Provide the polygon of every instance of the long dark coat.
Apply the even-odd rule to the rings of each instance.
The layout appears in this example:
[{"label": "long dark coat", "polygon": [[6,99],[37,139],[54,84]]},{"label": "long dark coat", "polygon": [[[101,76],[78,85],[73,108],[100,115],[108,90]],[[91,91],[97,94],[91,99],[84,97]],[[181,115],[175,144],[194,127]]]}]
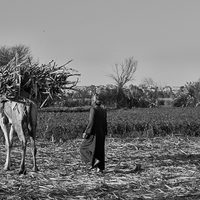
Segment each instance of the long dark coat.
[{"label": "long dark coat", "polygon": [[96,158],[97,159],[101,162],[96,166],[101,170],[105,170],[105,137],[107,134],[107,114],[105,109],[100,106],[97,105],[90,108],[89,121],[86,129],[85,132],[87,136],[83,141],[81,145],[80,150],[82,160],[86,163],[90,162],[91,166],[93,166]]}]

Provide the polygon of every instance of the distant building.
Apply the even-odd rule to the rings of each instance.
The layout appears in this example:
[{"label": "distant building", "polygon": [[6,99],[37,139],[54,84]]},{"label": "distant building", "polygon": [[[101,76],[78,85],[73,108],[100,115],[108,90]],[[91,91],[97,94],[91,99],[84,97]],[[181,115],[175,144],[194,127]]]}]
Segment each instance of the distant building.
[{"label": "distant building", "polygon": [[172,98],[157,98],[156,105],[156,107],[173,107],[174,103],[174,99]]},{"label": "distant building", "polygon": [[172,86],[171,89],[172,87],[172,92],[173,94],[177,94],[181,89],[183,86]]}]

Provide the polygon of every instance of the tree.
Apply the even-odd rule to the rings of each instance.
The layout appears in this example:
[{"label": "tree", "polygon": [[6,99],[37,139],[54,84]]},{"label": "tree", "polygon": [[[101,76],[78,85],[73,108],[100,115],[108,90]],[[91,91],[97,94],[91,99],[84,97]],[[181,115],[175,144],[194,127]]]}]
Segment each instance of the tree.
[{"label": "tree", "polygon": [[126,105],[125,95],[123,91],[123,89],[126,84],[134,79],[133,76],[137,69],[137,61],[132,57],[129,58],[124,60],[124,62],[120,63],[115,63],[113,69],[113,73],[106,75],[109,77],[114,80],[115,83],[118,89],[117,96],[117,107],[123,107],[125,103]]},{"label": "tree", "polygon": [[142,85],[146,86],[147,87],[157,87],[157,83],[151,78],[144,78],[142,81]]},{"label": "tree", "polygon": [[118,88],[122,88],[126,85],[125,84],[134,79],[133,76],[136,71],[137,67],[137,61],[135,61],[133,57],[129,57],[131,58],[125,59],[125,61],[120,64],[119,63],[115,63],[113,69],[113,73],[106,75],[109,77],[114,80],[114,81],[118,87]]},{"label": "tree", "polygon": [[20,45],[10,46],[12,47],[4,46],[0,47],[0,66],[3,66],[8,64],[13,58],[17,56],[17,62],[20,63],[26,58],[28,57],[31,61],[33,59],[31,53],[30,48],[27,46],[19,44]]},{"label": "tree", "polygon": [[196,106],[200,101],[200,82],[198,81],[196,82],[189,82],[189,83],[187,82],[185,86],[186,92],[187,90],[188,100],[188,105]]},{"label": "tree", "polygon": [[174,105],[174,106],[179,107],[185,107],[192,106],[190,107],[199,106],[200,100],[200,84],[199,80],[196,82],[188,82],[184,85],[186,86],[181,86],[179,92],[175,94]]}]

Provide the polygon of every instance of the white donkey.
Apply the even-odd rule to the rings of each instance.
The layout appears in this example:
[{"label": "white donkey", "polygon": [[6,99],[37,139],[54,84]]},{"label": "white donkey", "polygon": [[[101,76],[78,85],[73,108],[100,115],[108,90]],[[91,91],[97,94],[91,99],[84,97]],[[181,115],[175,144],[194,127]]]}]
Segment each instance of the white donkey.
[{"label": "white donkey", "polygon": [[11,164],[11,151],[13,140],[13,133],[16,132],[20,141],[22,145],[22,154],[20,167],[19,174],[26,174],[25,163],[26,148],[27,142],[27,138],[26,138],[23,125],[26,124],[26,127],[28,131],[28,135],[30,136],[31,145],[33,160],[33,169],[34,171],[38,171],[38,169],[36,163],[36,154],[37,152],[35,142],[36,133],[37,121],[37,107],[35,103],[28,99],[18,98],[20,99],[14,100],[4,99],[0,99],[0,125],[4,134],[5,140],[5,145],[7,153],[6,157],[6,161],[4,166],[4,170],[10,170]]}]

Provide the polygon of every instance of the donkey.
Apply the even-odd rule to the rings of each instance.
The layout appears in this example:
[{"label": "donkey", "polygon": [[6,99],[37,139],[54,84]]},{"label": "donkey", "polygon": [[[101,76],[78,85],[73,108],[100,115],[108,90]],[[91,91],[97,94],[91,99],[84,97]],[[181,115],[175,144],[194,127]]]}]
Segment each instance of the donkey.
[{"label": "donkey", "polygon": [[5,137],[6,157],[6,161],[4,166],[4,170],[10,170],[11,166],[11,152],[13,141],[13,133],[16,132],[20,141],[22,145],[22,153],[19,174],[26,174],[25,163],[25,156],[26,152],[27,138],[25,134],[24,128],[27,128],[28,132],[28,134],[30,137],[32,154],[33,158],[33,171],[38,171],[38,168],[36,164],[36,155],[37,151],[35,143],[36,134],[37,120],[37,108],[36,104],[32,101],[28,99],[23,98],[13,99],[6,99],[4,98],[0,100],[0,125]]}]

